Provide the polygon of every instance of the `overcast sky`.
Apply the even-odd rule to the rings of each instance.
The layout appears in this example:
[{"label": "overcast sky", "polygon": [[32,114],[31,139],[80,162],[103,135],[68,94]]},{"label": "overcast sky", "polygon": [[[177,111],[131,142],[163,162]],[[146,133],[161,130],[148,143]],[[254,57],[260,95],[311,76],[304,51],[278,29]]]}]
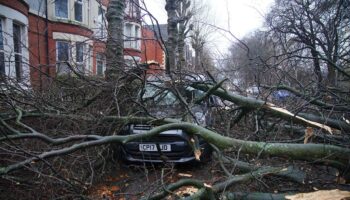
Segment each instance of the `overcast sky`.
[{"label": "overcast sky", "polygon": [[[230,30],[236,37],[241,38],[245,35],[263,25],[263,15],[266,14],[273,3],[273,0],[203,0],[208,4],[210,17],[208,18],[209,22],[227,30]],[[166,23],[167,19],[167,16],[164,8],[165,4],[165,0],[144,0],[147,5],[149,11],[158,19],[159,23]],[[216,46],[218,50],[226,50],[230,43],[229,39],[233,41],[235,40],[231,37],[226,38],[223,36],[218,36],[213,38],[211,42],[212,47]]]}]

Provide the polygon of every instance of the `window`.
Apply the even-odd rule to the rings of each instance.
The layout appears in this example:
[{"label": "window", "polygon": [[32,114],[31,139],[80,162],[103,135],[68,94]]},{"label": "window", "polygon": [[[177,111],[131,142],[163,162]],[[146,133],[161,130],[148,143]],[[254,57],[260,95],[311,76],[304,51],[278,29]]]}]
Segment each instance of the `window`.
[{"label": "window", "polygon": [[76,63],[78,71],[79,72],[84,73],[85,69],[84,62],[84,54],[85,44],[82,42],[77,42],[76,45]]},{"label": "window", "polygon": [[124,12],[127,17],[132,18],[138,18],[136,19],[140,18],[140,14],[141,12],[138,4],[137,2],[139,1],[126,1],[125,8]]},{"label": "window", "polygon": [[89,46],[85,46],[88,48],[85,54],[85,58],[86,64],[85,62],[86,67],[85,69],[85,73],[87,73],[91,74],[92,72],[92,60],[93,46],[91,45],[87,45]]},{"label": "window", "polygon": [[97,21],[98,25],[98,34],[97,34],[101,39],[106,37],[107,34],[106,29],[105,11],[102,7],[103,6],[99,6],[98,11],[98,17]]},{"label": "window", "polygon": [[96,54],[96,61],[97,75],[102,76],[104,75],[105,67],[105,58],[103,54]]},{"label": "window", "polygon": [[56,41],[57,60],[57,74],[69,74],[70,70],[68,64],[68,63],[70,59],[70,46],[69,42],[63,41]]},{"label": "window", "polygon": [[75,0],[74,7],[75,16],[75,20],[81,22],[83,21],[83,4],[82,0]]},{"label": "window", "polygon": [[46,0],[28,0],[29,8],[34,11],[35,11],[35,14],[44,15],[45,15],[46,9]]},{"label": "window", "polygon": [[3,21],[0,17],[0,75],[5,74],[5,67],[4,52],[3,36],[2,21]]},{"label": "window", "polygon": [[21,26],[15,23],[13,23],[13,42],[14,46],[15,64],[15,72],[17,80],[20,81],[22,77],[22,43],[21,45],[22,40],[21,31]]},{"label": "window", "polygon": [[134,47],[136,49],[141,49],[141,41],[139,40],[141,33],[140,28],[139,26],[135,26],[135,34],[134,32],[135,36]]},{"label": "window", "polygon": [[68,0],[57,0],[53,1],[55,2],[55,16],[60,18],[64,18],[67,19],[68,17]]},{"label": "window", "polygon": [[124,27],[124,37],[125,39],[124,43],[124,47],[127,48],[139,49],[139,51],[141,47],[141,43],[139,39],[141,34],[140,28],[138,25],[134,24],[126,23]]},{"label": "window", "polygon": [[124,28],[125,32],[124,34],[125,36],[125,40],[124,44],[125,48],[132,48],[132,25],[127,23]]},{"label": "window", "polygon": [[141,58],[136,56],[124,56],[124,60],[126,65],[128,68],[132,68],[136,67],[141,60]]}]

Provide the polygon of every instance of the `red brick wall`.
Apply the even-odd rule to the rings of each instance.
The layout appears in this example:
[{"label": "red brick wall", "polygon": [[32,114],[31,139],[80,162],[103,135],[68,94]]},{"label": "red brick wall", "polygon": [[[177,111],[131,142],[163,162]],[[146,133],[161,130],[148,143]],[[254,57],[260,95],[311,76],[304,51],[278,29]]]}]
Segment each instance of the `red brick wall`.
[{"label": "red brick wall", "polygon": [[[40,85],[48,80],[48,76],[52,76],[49,69],[50,64],[54,64],[55,60],[50,59],[50,55],[48,58],[47,52],[45,32],[46,28],[45,20],[44,19],[31,14],[29,16],[28,39],[29,41],[29,57],[31,82],[34,87],[40,87]],[[49,62],[48,60],[49,57]]]},{"label": "red brick wall", "polygon": [[93,74],[96,74],[97,72],[96,66],[97,68],[96,63],[96,55],[99,54],[104,54],[105,52],[106,46],[107,45],[103,42],[96,41],[94,44],[93,49]]},{"label": "red brick wall", "polygon": [[[29,39],[29,61],[31,68],[30,70],[31,80],[33,87],[37,88],[41,86],[44,87],[49,79],[56,76],[56,69],[55,65],[56,61],[56,44],[53,38],[53,32],[61,32],[79,35],[87,37],[91,36],[93,32],[87,28],[76,25],[65,23],[48,21],[48,24],[46,26],[46,19],[33,14],[29,14],[28,41]],[[46,38],[45,32],[47,28],[48,32],[48,51],[47,53]],[[95,68],[95,59],[92,67]]]},{"label": "red brick wall", "polygon": [[163,55],[164,53],[162,48],[158,41],[153,38],[155,38],[154,33],[154,32],[145,28],[142,28],[142,35],[143,41],[142,39],[141,47],[142,51],[141,52],[142,56],[141,59],[142,62],[154,61],[158,62],[161,68],[164,68],[165,63]]},{"label": "red brick wall", "polygon": [[93,33],[93,31],[87,28],[77,25],[61,22],[50,22],[51,33],[54,32],[61,32],[73,34],[79,35],[87,37],[90,37]]}]

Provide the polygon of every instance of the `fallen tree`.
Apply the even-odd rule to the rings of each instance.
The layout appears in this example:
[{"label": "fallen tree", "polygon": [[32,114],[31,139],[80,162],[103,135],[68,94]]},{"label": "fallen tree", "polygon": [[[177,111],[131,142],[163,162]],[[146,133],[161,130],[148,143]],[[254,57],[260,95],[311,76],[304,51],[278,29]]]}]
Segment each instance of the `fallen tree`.
[{"label": "fallen tree", "polygon": [[[334,145],[309,143],[305,144],[299,143],[267,142],[252,141],[224,136],[212,130],[194,124],[173,119],[159,119],[148,117],[120,116],[103,116],[83,115],[68,113],[61,113],[27,112],[17,107],[11,114],[2,113],[0,123],[1,133],[0,142],[4,144],[8,142],[14,143],[43,141],[50,148],[26,154],[25,159],[16,159],[0,166],[0,177],[7,177],[15,174],[22,170],[33,169],[41,163],[50,165],[51,160],[95,147],[118,144],[124,144],[136,140],[153,137],[164,131],[176,129],[180,129],[192,136],[200,137],[220,150],[238,152],[243,155],[250,155],[256,158],[279,157],[291,160],[303,160],[311,163],[331,166],[338,169],[342,177],[348,180],[349,174],[348,167],[350,160],[350,149]],[[274,117],[303,126],[316,128],[329,134],[334,132],[334,128],[338,128],[342,131],[347,130],[347,124],[342,124],[334,120],[328,120],[327,126],[319,120],[309,117],[305,114],[296,115],[284,109],[264,101],[227,92],[221,88],[223,81],[215,85],[200,83],[193,83],[192,87],[206,92],[201,98],[197,99],[197,103],[206,99],[211,95],[215,95],[225,100],[232,102],[242,108],[250,110],[262,110]],[[109,132],[94,134],[73,134],[66,136],[56,135],[49,132],[41,132],[22,121],[39,120],[41,119],[54,119],[60,121],[68,120],[93,124],[103,123],[121,125],[130,123],[153,124],[157,126],[146,133],[133,135],[118,135],[118,131],[113,133]],[[204,195],[221,193],[222,189],[238,183],[269,175],[280,176],[301,183],[302,179],[290,175],[290,173],[300,174],[303,178],[302,172],[296,171],[291,167],[274,167],[247,165],[242,164],[239,160],[233,160],[221,158],[225,164],[237,166],[248,173],[240,175],[228,175],[227,180],[208,188],[203,182],[190,179],[168,186],[165,191],[155,196],[155,199],[168,195],[174,190],[187,184],[198,185],[199,191],[194,197]]]},{"label": "fallen tree", "polygon": [[[350,149],[343,147],[333,145],[308,143],[308,144],[297,143],[263,142],[245,140],[224,136],[212,130],[197,125],[192,123],[184,122],[174,119],[159,119],[147,117],[139,117],[127,116],[123,117],[113,116],[108,116],[96,117],[87,115],[55,113],[26,112],[16,107],[15,112],[8,114],[2,114],[0,122],[2,135],[0,142],[8,142],[35,141],[39,140],[54,148],[29,154],[26,159],[13,161],[0,167],[0,173],[1,177],[6,177],[10,175],[15,174],[21,169],[28,169],[35,168],[40,163],[49,164],[50,160],[87,149],[100,146],[105,146],[111,144],[124,144],[136,140],[153,137],[164,131],[176,129],[180,129],[192,136],[199,136],[209,143],[221,150],[227,150],[240,153],[244,155],[250,155],[257,158],[274,157],[279,157],[291,160],[302,160],[317,164],[325,165],[334,167],[338,169],[342,177],[348,179],[349,175],[348,167],[350,160]],[[151,124],[157,125],[156,127],[144,134],[126,135],[120,135],[108,133],[90,134],[75,134],[67,136],[54,136],[48,132],[43,133],[28,125],[22,121],[33,119],[37,120],[42,118],[45,119],[84,121],[94,124],[102,123],[119,124],[121,125],[130,123]],[[193,87],[207,93],[196,101],[202,101],[211,95],[215,95],[225,100],[230,101],[243,108],[250,110],[263,110],[275,117],[279,117],[288,122],[292,121],[297,124],[314,127],[325,131],[329,134],[334,132],[333,127],[337,127],[337,121],[328,120],[328,125],[323,125],[321,120],[309,120],[314,118],[308,117],[304,114],[296,115],[283,108],[280,108],[265,101],[230,93],[220,88],[223,82],[222,81],[216,85],[201,83],[192,84]],[[172,191],[187,184],[197,185],[200,191],[193,197],[210,194],[215,195],[231,185],[271,174],[302,182],[300,178],[284,173],[300,173],[289,167],[266,167],[268,166],[255,167],[252,165],[245,165],[236,160],[225,159],[226,164],[233,165],[240,167],[245,171],[251,171],[246,174],[240,175],[229,175],[226,181],[217,184],[209,188],[202,182],[190,179],[181,181],[168,186],[166,190],[154,197],[156,199],[167,195]],[[343,124],[340,130],[346,130],[346,124]]]},{"label": "fallen tree", "polygon": [[[84,141],[77,144],[72,145],[68,147],[43,153],[15,164],[9,166],[1,167],[0,174],[6,174],[12,171],[23,167],[27,164],[56,156],[65,155],[78,150],[90,147],[112,143],[126,143],[135,140],[151,137],[168,130],[180,129],[191,135],[197,135],[205,139],[208,143],[212,144],[221,149],[232,149],[247,154],[252,154],[262,156],[273,156],[286,157],[292,159],[306,160],[319,163],[323,163],[337,168],[341,170],[346,169],[350,160],[350,149],[340,147],[331,145],[319,144],[302,144],[280,143],[274,143],[247,141],[223,136],[213,131],[194,124],[185,122],[175,123],[169,123],[171,120],[160,121],[167,124],[156,127],[144,134],[126,135],[127,136],[117,135],[108,136],[90,135],[78,135],[62,138],[52,138],[36,131],[32,128],[18,121],[16,121],[32,133],[27,133],[16,130],[1,119],[2,124],[11,132],[0,138],[0,141],[24,139],[40,139],[51,145],[58,145],[77,141]],[[105,118],[115,120],[115,122],[128,120],[130,122],[151,123],[156,119],[150,118],[134,118],[130,117],[124,118],[112,117]]]},{"label": "fallen tree", "polygon": [[[241,111],[234,120],[236,125],[244,116],[255,121],[256,131],[251,131],[249,122],[242,125],[247,129],[229,128],[225,137],[220,131],[175,119],[160,119],[149,117],[137,117],[143,111],[148,114],[146,107],[134,93],[145,85],[147,72],[139,65],[134,71],[128,71],[123,59],[123,10],[126,6],[122,0],[112,0],[107,13],[109,29],[107,47],[107,81],[91,79],[75,70],[75,66],[67,64],[76,77],[60,80],[61,76],[55,79],[49,90],[38,92],[23,88],[14,80],[0,85],[0,152],[1,156],[0,169],[0,186],[12,186],[8,193],[15,193],[19,191],[27,191],[31,194],[36,194],[40,191],[52,192],[47,196],[40,196],[35,199],[65,198],[73,199],[85,192],[104,171],[107,162],[114,159],[120,152],[113,150],[115,146],[137,140],[153,137],[167,130],[180,129],[194,138],[201,137],[216,148],[217,158],[224,178],[210,184],[203,180],[193,179],[184,179],[168,185],[162,184],[162,188],[153,190],[156,194],[147,198],[160,199],[173,194],[178,189],[185,186],[195,186],[199,191],[187,198],[196,199],[206,198],[215,199],[221,195],[229,199],[245,196],[256,198],[286,198],[288,194],[255,193],[245,194],[229,191],[225,189],[249,181],[254,181],[272,175],[287,181],[303,184],[309,171],[295,167],[295,160],[302,160],[305,165],[318,164],[337,168],[339,172],[338,179],[343,178],[349,182],[350,149],[347,140],[350,127],[347,118],[349,114],[348,102],[341,96],[334,95],[336,104],[319,99],[326,96],[327,92],[322,91],[322,72],[316,70],[318,77],[318,83],[300,82],[296,79],[287,83],[302,88],[303,84],[310,84],[310,91],[316,88],[315,97],[284,85],[282,77],[279,87],[265,86],[269,89],[283,89],[291,92],[305,101],[303,106],[295,110],[280,107],[265,100],[247,97],[226,91],[223,86],[226,79],[216,84],[192,81],[187,84],[206,93],[190,104],[179,95],[177,97],[185,106],[188,112],[195,118],[190,109],[191,104],[203,102],[213,94],[236,105],[233,110]],[[169,45],[165,49],[170,56],[167,56],[166,72],[170,78],[176,65],[175,44],[177,21],[174,17],[177,4],[182,1],[166,0],[166,6],[169,16]],[[283,128],[296,130],[300,133],[297,140],[288,139],[264,141],[259,138],[261,133],[273,135],[278,131],[259,130],[258,115],[262,112],[268,124],[272,118],[274,124],[284,121]],[[146,133],[131,135],[118,135],[122,130],[122,126],[129,123],[151,124],[157,126]],[[330,144],[328,139],[342,136],[346,139],[338,142],[339,146]],[[73,188],[72,196],[62,196],[67,193],[59,189],[64,187]],[[322,136],[320,143],[309,143],[308,138]],[[270,158],[279,158],[284,160],[277,165],[268,162]],[[226,168],[229,167],[238,168],[244,174],[236,174]],[[252,164],[254,159],[265,159],[267,163]],[[315,135],[306,135],[310,127],[315,128]],[[349,77],[341,67],[333,64],[336,69]],[[176,89],[176,80],[170,80],[170,85]],[[237,154],[237,158],[231,158],[228,153]],[[249,47],[241,41],[249,55]],[[313,48],[313,56],[317,55],[317,48]],[[225,125],[226,117],[218,127]],[[193,145],[195,152],[201,149]],[[233,134],[242,131],[241,135],[237,136]],[[9,198],[6,193],[0,197]],[[141,6],[137,3],[130,8]],[[255,80],[259,86],[261,80]],[[136,85],[132,80],[139,80]],[[283,130],[282,135],[288,132]],[[253,112],[255,116],[248,115]],[[274,79],[270,84],[275,84]],[[337,133],[341,135],[329,135]],[[247,159],[245,163],[241,159]],[[309,108],[314,109],[311,113]],[[26,197],[33,195],[22,195]],[[97,171],[101,165],[101,170]]]},{"label": "fallen tree", "polygon": [[211,89],[216,87],[209,84],[198,83],[200,84],[192,84],[192,87],[204,91],[210,91],[214,95],[218,96],[225,100],[231,101],[237,105],[249,110],[263,110],[268,112],[277,117],[283,118],[284,120],[291,121],[295,123],[299,123],[303,125],[319,128],[323,129],[332,134],[333,133],[332,129],[341,128],[348,132],[349,124],[338,120],[333,119],[327,120],[313,115],[303,114],[294,114],[286,109],[277,106],[271,103],[262,100],[244,96],[228,92],[222,88],[218,88],[214,90]]}]

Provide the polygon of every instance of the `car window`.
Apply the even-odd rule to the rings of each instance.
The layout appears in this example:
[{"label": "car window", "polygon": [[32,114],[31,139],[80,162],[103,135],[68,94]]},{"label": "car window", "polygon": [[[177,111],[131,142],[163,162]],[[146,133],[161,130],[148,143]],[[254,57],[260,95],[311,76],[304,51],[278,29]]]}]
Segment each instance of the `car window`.
[{"label": "car window", "polygon": [[[148,104],[152,102],[153,103],[157,105],[169,105],[180,104],[180,102],[178,99],[176,94],[168,88],[164,88],[161,84],[153,83],[147,83],[144,89],[144,92],[142,96],[143,101],[147,103]],[[184,89],[178,88],[178,90],[186,100],[189,103],[202,96],[205,94],[203,91],[197,90],[191,87],[187,87],[185,88],[187,89],[183,88]],[[202,105],[205,102],[201,102]]]},{"label": "car window", "polygon": [[166,89],[159,87],[156,85],[147,84],[144,91],[142,98],[146,103],[152,102],[156,104],[157,105],[170,105],[179,104],[179,102],[176,96],[173,92],[168,89]]}]

